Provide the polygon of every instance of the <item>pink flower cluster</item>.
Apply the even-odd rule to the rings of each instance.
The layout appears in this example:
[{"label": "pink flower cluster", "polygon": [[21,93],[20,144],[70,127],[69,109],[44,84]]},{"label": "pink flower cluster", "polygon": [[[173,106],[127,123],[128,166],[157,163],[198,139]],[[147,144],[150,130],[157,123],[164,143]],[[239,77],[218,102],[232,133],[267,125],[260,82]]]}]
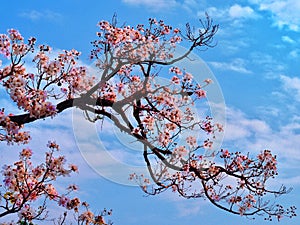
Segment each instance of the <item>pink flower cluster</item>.
[{"label": "pink flower cluster", "polygon": [[9,37],[5,34],[1,34],[0,37],[0,54],[4,55],[5,57],[9,57],[10,55],[10,42]]},{"label": "pink flower cluster", "polygon": [[[117,98],[117,93],[116,95],[115,89],[112,84],[106,83],[100,90],[99,97],[102,99],[104,99],[108,101],[115,102]],[[116,88],[119,90],[119,87]]]},{"label": "pink flower cluster", "polygon": [[28,52],[33,50],[33,47],[35,43],[36,38],[31,38],[28,40],[28,44],[23,43],[24,39],[23,36],[17,30],[13,29],[9,29],[7,34],[0,34],[0,54],[1,54],[8,58],[9,56],[14,55],[19,55],[23,56],[27,54]]},{"label": "pink flower cluster", "polygon": [[47,100],[48,96],[46,90],[32,89],[28,89],[26,79],[23,79],[26,77],[25,68],[23,67],[18,68],[14,68],[14,75],[10,76],[5,82],[5,86],[10,93],[12,100],[16,102],[19,108],[21,108],[30,113],[30,116],[37,118],[47,116],[52,116],[56,114],[56,109],[54,105]]},{"label": "pink flower cluster", "polygon": [[[101,53],[114,52],[114,56],[133,61],[147,60],[155,55],[155,59],[166,60],[172,58],[173,54],[169,50],[175,47],[177,43],[181,42],[181,38],[178,34],[179,30],[175,28],[172,34],[171,29],[173,28],[161,21],[158,22],[154,19],[150,19],[149,22],[150,28],[144,28],[144,25],[139,25],[135,28],[128,26],[118,27],[106,21],[99,22],[100,32],[97,32],[99,39],[93,42],[95,49],[92,51],[91,58],[99,58],[97,54]],[[167,41],[160,41],[169,39]]]},{"label": "pink flower cluster", "polygon": [[[64,96],[67,95],[68,98],[73,98],[76,94],[81,93],[87,90],[93,86],[95,82],[95,77],[89,77],[87,74],[87,69],[82,66],[77,66],[77,60],[81,53],[73,49],[69,51],[65,50],[64,49],[63,53],[59,53],[56,59],[50,60],[48,55],[51,49],[49,46],[40,46],[40,50],[34,58],[34,62],[36,62],[37,68],[40,68],[41,72],[31,77],[36,79],[37,83],[40,79],[44,81],[44,86],[48,87],[52,86],[56,86],[60,87],[60,89]],[[55,92],[50,95],[58,99],[60,95],[58,92]]]},{"label": "pink flower cluster", "polygon": [[[37,166],[34,166],[31,161],[32,154],[32,150],[28,148],[23,149],[20,153],[20,160],[11,165],[5,165],[2,171],[5,194],[1,196],[2,204],[6,205],[5,208],[19,212],[19,217],[26,218],[29,222],[33,219],[38,209],[34,209],[32,205],[39,199],[44,198],[51,200],[57,201],[59,205],[66,207],[68,209],[76,209],[80,203],[79,198],[69,199],[64,195],[60,195],[52,182],[56,180],[60,176],[66,176],[73,172],[77,171],[77,167],[74,165],[70,165],[68,169],[65,165],[66,159],[62,156],[55,157],[54,155],[55,151],[58,151],[59,147],[55,142],[49,142],[48,145],[50,151],[46,153],[46,158],[45,162]],[[68,193],[77,189],[76,185],[71,185],[68,189]]]},{"label": "pink flower cluster", "polygon": [[29,132],[21,132],[20,130],[22,127],[11,121],[9,116],[11,115],[6,116],[3,110],[1,111],[0,112],[0,124],[3,129],[2,130],[0,134],[0,141],[5,141],[9,144],[16,143],[21,144],[25,144],[29,142],[30,138]]},{"label": "pink flower cluster", "polygon": [[180,159],[181,159],[188,154],[188,152],[185,146],[178,146],[180,147],[176,147],[173,152],[173,157]]},{"label": "pink flower cluster", "polygon": [[93,86],[96,78],[87,76],[86,68],[81,66],[77,67],[77,60],[80,54],[78,51],[74,50],[62,52],[54,60],[50,60],[51,47],[44,45],[39,46],[39,49],[33,57],[33,61],[36,65],[37,73],[28,73],[24,65],[20,63],[24,60],[24,56],[30,52],[36,51],[34,48],[36,38],[29,38],[28,44],[24,44],[24,39],[20,33],[16,30],[12,29],[6,34],[0,34],[0,53],[6,56],[10,56],[11,64],[0,70],[0,79],[9,93],[12,100],[16,102],[19,108],[23,109],[31,115],[29,116],[37,118],[52,116],[56,115],[56,106],[50,101],[52,100],[64,97],[73,98],[76,94],[84,92]]}]

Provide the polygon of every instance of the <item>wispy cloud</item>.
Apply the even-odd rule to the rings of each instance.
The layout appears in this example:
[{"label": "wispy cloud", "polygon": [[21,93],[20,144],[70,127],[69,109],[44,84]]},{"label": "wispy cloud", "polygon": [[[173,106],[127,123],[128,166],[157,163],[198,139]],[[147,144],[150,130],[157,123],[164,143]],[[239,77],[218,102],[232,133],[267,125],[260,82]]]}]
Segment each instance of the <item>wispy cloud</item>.
[{"label": "wispy cloud", "polygon": [[225,134],[224,140],[226,141],[230,141],[234,140],[243,139],[251,137],[253,133],[258,134],[265,134],[271,132],[271,130],[267,123],[261,120],[255,119],[249,119],[242,111],[233,108],[227,107],[226,111],[227,113],[227,120]]},{"label": "wispy cloud", "polygon": [[290,44],[294,44],[295,42],[295,40],[294,40],[288,36],[282,36],[282,38],[281,38],[283,42],[289,43]]},{"label": "wispy cloud", "polygon": [[[260,18],[259,14],[258,14],[249,6],[242,6],[238,4],[235,4],[231,6],[226,8],[208,7],[208,8],[204,10],[210,15],[211,15],[216,19],[226,21],[236,21],[234,22],[239,23],[242,21],[240,20],[256,19]],[[204,15],[204,11],[200,11],[199,10],[197,14],[198,16],[202,16]]]},{"label": "wispy cloud", "polygon": [[200,18],[202,18],[205,14],[206,13],[211,16],[213,16],[215,20],[222,19],[226,18],[226,10],[224,9],[219,8],[215,7],[209,7],[204,10],[206,11],[199,11],[197,12],[197,16]]},{"label": "wispy cloud", "polygon": [[246,68],[246,64],[245,60],[239,58],[234,60],[230,62],[210,62],[208,63],[217,69],[225,71],[232,71],[245,74],[248,74],[253,73],[248,69]]},{"label": "wispy cloud", "polygon": [[240,5],[236,4],[230,7],[228,12],[230,17],[235,19],[239,18],[250,19],[254,19],[259,17],[259,15],[255,13],[255,12],[252,8],[248,6],[244,6],[244,7]]},{"label": "wispy cloud", "polygon": [[300,121],[292,120],[294,121],[287,121],[286,124],[282,125],[275,129],[271,128],[270,124],[261,119],[254,119],[240,110],[231,107],[227,107],[227,121],[225,129],[225,135],[223,145],[242,151],[249,151],[252,155],[264,149],[271,149],[276,154],[280,156],[280,160],[285,163],[283,167],[290,168],[299,167],[297,162],[300,158],[300,151],[297,149],[300,144]]},{"label": "wispy cloud", "polygon": [[183,3],[179,6],[182,8],[186,10],[190,13],[193,13],[200,8],[206,7],[206,0],[183,0]]},{"label": "wispy cloud", "polygon": [[281,75],[280,78],[281,83],[282,81],[283,88],[287,93],[291,94],[296,97],[294,98],[296,101],[300,101],[300,78],[298,77],[290,77],[285,75]]},{"label": "wispy cloud", "polygon": [[266,11],[268,11],[272,13],[272,18],[274,22],[274,25],[280,28],[286,27],[290,30],[295,31],[300,31],[300,19],[299,15],[300,7],[300,1],[296,0],[281,0],[277,1],[269,0],[249,0],[249,2],[255,4],[259,6],[259,10]]},{"label": "wispy cloud", "polygon": [[286,66],[282,61],[278,60],[271,54],[270,54],[263,52],[256,51],[251,53],[250,54],[250,59],[252,66],[261,68],[266,77],[270,78],[274,78],[274,77],[278,78],[278,74],[285,70]]},{"label": "wispy cloud", "polygon": [[178,3],[177,4],[176,0],[122,0],[122,2],[123,2],[130,5],[139,6],[144,6],[148,9],[152,11],[159,11],[172,8],[176,6]]},{"label": "wispy cloud", "polygon": [[29,11],[26,11],[19,14],[19,16],[20,16],[27,19],[34,21],[43,20],[49,20],[56,21],[60,20],[63,16],[59,13],[52,11],[48,10],[42,11],[33,10]]},{"label": "wispy cloud", "polygon": [[296,59],[294,58],[298,58],[300,55],[300,50],[298,49],[297,49],[290,51],[289,54],[290,57]]}]

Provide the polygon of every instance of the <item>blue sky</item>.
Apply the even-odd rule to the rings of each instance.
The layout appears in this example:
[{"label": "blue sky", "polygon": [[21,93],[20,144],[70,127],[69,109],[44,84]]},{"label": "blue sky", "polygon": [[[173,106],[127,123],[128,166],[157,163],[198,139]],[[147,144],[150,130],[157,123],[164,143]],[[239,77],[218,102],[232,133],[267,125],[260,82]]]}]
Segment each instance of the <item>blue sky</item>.
[{"label": "blue sky", "polygon": [[[207,64],[216,78],[222,90],[226,104],[227,120],[223,147],[234,151],[238,150],[255,153],[265,149],[271,149],[278,155],[279,165],[279,178],[271,186],[281,183],[294,188],[290,194],[279,199],[283,204],[300,206],[300,177],[298,172],[300,168],[300,66],[300,2],[296,0],[243,0],[235,1],[209,0],[125,0],[97,1],[61,0],[45,1],[31,0],[12,4],[7,2],[1,4],[0,25],[0,33],[5,33],[8,28],[16,28],[26,37],[35,36],[39,43],[47,43],[55,49],[76,49],[82,52],[81,62],[89,65],[88,54],[92,47],[90,43],[96,38],[97,22],[101,20],[110,20],[113,14],[117,13],[120,24],[126,23],[133,26],[139,23],[146,23],[149,17],[161,18],[173,26],[183,27],[186,22],[197,25],[198,18],[204,18],[206,11],[220,27],[215,39],[218,44],[212,49],[196,52]],[[266,222],[261,218],[250,220],[225,213],[201,199],[193,200],[184,200],[171,193],[167,193],[152,197],[144,197],[142,191],[135,187],[112,182],[96,173],[86,162],[81,155],[82,146],[78,146],[78,136],[73,130],[77,115],[71,111],[67,111],[52,120],[39,121],[27,126],[33,137],[31,144],[36,149],[42,149],[49,139],[56,139],[67,156],[69,161],[78,164],[81,172],[67,181],[79,183],[81,197],[91,203],[92,209],[100,211],[103,207],[112,208],[114,212],[113,219],[116,225],[148,225],[157,224],[161,225],[204,224],[208,225],[223,224],[277,224],[277,222]],[[11,148],[1,142],[1,163],[15,160]],[[99,135],[105,147],[112,145],[109,136],[109,125],[104,125],[103,136]],[[119,150],[123,147],[116,144],[112,146],[119,160],[126,160],[127,154]],[[5,93],[1,90],[1,107],[7,107],[13,110],[13,104],[3,97]],[[280,224],[300,224],[300,217],[291,220],[285,219]],[[88,148],[95,149],[99,146],[90,140]]]}]

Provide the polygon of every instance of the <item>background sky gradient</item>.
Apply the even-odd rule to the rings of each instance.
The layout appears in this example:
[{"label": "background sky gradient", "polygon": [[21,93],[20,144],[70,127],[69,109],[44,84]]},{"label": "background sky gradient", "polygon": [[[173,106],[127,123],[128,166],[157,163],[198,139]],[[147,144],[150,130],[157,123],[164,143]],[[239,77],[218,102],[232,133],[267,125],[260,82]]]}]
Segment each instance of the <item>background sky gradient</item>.
[{"label": "background sky gradient", "polygon": [[[184,27],[186,21],[199,27],[198,18],[205,18],[206,11],[220,27],[215,37],[216,47],[203,51],[195,51],[209,66],[221,86],[226,104],[226,124],[224,141],[222,147],[234,151],[249,152],[254,155],[264,149],[270,149],[278,155],[279,167],[279,177],[269,184],[275,188],[283,184],[294,189],[291,193],[277,200],[287,206],[294,205],[300,207],[300,89],[300,14],[300,0],[226,0],[123,0],[101,1],[60,0],[44,1],[33,0],[10,3],[6,1],[1,3],[0,26],[0,33],[5,33],[8,28],[17,28],[25,38],[36,37],[38,44],[49,44],[54,50],[74,48],[82,52],[81,60],[83,64],[90,65],[88,57],[92,47],[90,42],[96,39],[97,23],[101,20],[111,20],[113,14],[117,12],[119,24],[125,23],[132,26],[142,23],[147,23],[149,17],[163,20],[174,27]],[[96,173],[84,160],[79,150],[73,130],[73,124],[76,117],[71,109],[53,118],[28,124],[27,128],[31,133],[33,139],[30,143],[37,161],[42,157],[48,140],[56,140],[69,161],[79,165],[80,173],[65,180],[58,180],[60,186],[70,182],[76,183],[80,186],[79,194],[81,198],[89,202],[94,212],[100,212],[104,207],[113,209],[113,220],[115,225],[186,225],[194,225],[203,224],[207,225],[246,224],[262,225],[267,224],[278,224],[278,221],[266,222],[261,217],[253,220],[229,214],[218,209],[202,199],[188,200],[177,197],[175,193],[164,193],[158,196],[145,197],[142,191],[137,187],[118,184],[110,181]],[[104,145],[109,146],[119,160],[124,161],[138,153],[122,149],[123,147],[112,141],[109,125],[105,124],[99,134]],[[0,165],[15,161],[17,146],[8,146],[4,143],[0,143]],[[7,98],[4,90],[0,89],[0,106],[7,108],[5,112],[18,112],[13,103]],[[300,216],[291,220],[285,219],[279,224],[300,225]],[[87,148],[98,149],[97,144],[91,139]],[[134,160],[141,164],[139,154]]]}]

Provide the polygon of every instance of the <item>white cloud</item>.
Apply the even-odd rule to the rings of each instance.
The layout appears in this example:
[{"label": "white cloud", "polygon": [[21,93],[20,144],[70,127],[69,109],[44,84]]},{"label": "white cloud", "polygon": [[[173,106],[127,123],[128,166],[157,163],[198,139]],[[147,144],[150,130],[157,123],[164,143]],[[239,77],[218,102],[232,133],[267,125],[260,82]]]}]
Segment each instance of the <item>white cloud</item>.
[{"label": "white cloud", "polygon": [[34,10],[33,10],[29,12],[24,12],[20,14],[20,16],[25,17],[31,20],[36,20],[40,19],[43,15],[42,13]]},{"label": "white cloud", "polygon": [[289,52],[289,56],[292,58],[298,58],[300,54],[300,50],[298,49],[294,49],[296,50],[293,50]]},{"label": "white cloud", "polygon": [[33,21],[37,21],[42,19],[56,21],[61,19],[62,17],[62,15],[56,12],[48,10],[42,11],[31,10],[31,11],[22,12],[20,15],[22,17],[29,19]]},{"label": "white cloud", "polygon": [[244,6],[244,7],[237,4],[236,4],[227,8],[223,8],[211,7],[208,8],[203,11],[198,11],[197,14],[198,17],[205,15],[205,11],[206,12],[215,19],[217,20],[230,21],[235,21],[235,25],[240,25],[241,20],[250,19],[256,19],[260,17],[252,8],[248,6]]},{"label": "white cloud", "polygon": [[225,129],[225,135],[223,145],[236,147],[240,151],[245,151],[254,154],[264,149],[269,149],[279,156],[282,161],[286,163],[285,167],[289,168],[289,166],[294,167],[295,165],[298,167],[300,166],[296,162],[300,160],[300,151],[297,149],[300,144],[300,122],[294,121],[290,121],[285,124],[277,129],[272,129],[264,120],[258,119],[253,119],[241,111],[233,108],[227,107],[227,121]]},{"label": "white cloud", "polygon": [[261,114],[267,117],[278,117],[280,113],[280,109],[277,108],[273,106],[267,105],[265,106],[260,106],[256,107],[256,110]]},{"label": "white cloud", "polygon": [[252,136],[254,134],[265,134],[270,132],[271,130],[269,126],[264,121],[256,119],[249,119],[242,111],[227,107],[226,112],[227,120],[224,139],[225,141],[229,141],[248,138]]},{"label": "white cloud", "polygon": [[[194,215],[203,216],[205,216],[207,207],[210,205],[208,201],[203,201],[202,199],[198,199],[195,201],[187,201],[187,199],[181,198],[181,201],[174,202],[178,210],[178,216],[181,217],[186,217]],[[172,193],[173,195],[175,194],[173,193]]]},{"label": "white cloud", "polygon": [[208,8],[204,10],[206,11],[199,11],[198,10],[197,15],[200,19],[201,18],[205,15],[206,12],[209,16],[212,16],[215,20],[222,19],[226,18],[226,13],[227,13],[225,9],[221,9],[214,7],[208,7]]},{"label": "white cloud", "polygon": [[235,19],[240,18],[257,18],[258,16],[251,7],[247,6],[243,7],[237,4],[235,4],[229,8],[229,15],[230,17]]},{"label": "white cloud", "polygon": [[295,100],[300,101],[300,78],[296,77],[290,77],[283,75],[280,76],[280,80],[282,83],[283,87],[285,91],[296,96],[295,99]]},{"label": "white cloud", "polygon": [[288,36],[282,36],[282,38],[281,38],[283,42],[289,43],[290,44],[294,44],[295,42],[293,39]]},{"label": "white cloud", "polygon": [[250,0],[250,3],[256,4],[258,5],[260,10],[269,11],[272,13],[273,19],[274,21],[274,25],[280,28],[287,27],[291,30],[294,31],[300,31],[300,19],[299,15],[300,7],[300,1],[298,0],[281,0],[277,1],[271,0]]},{"label": "white cloud", "polygon": [[251,71],[246,68],[246,62],[242,59],[238,59],[234,59],[234,60],[230,62],[209,62],[212,66],[220,70],[228,71],[232,71],[240,73],[248,74],[252,73]]}]

